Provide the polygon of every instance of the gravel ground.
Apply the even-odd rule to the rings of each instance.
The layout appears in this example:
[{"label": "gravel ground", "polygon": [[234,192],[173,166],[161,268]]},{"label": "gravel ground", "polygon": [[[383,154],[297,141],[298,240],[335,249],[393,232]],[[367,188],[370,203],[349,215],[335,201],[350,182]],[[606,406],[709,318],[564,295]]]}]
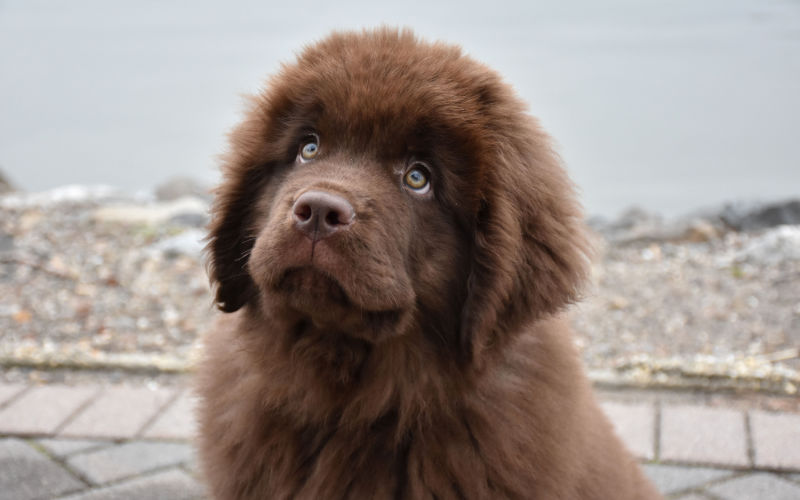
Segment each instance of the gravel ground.
[{"label": "gravel ground", "polygon": [[[42,377],[42,369],[50,369],[50,377],[77,367],[123,372],[162,373],[186,371],[196,360],[200,336],[214,315],[201,250],[208,201],[194,196],[159,202],[147,197],[132,198],[107,189],[72,187],[39,194],[0,194],[0,363],[7,376]],[[652,386],[715,385],[766,389],[795,394],[800,383],[800,225],[749,224],[746,232],[731,229],[736,225],[716,212],[668,222],[642,212],[632,212],[615,221],[591,221],[598,253],[585,300],[573,308],[572,316],[584,358],[595,381],[613,384]]]},{"label": "gravel ground", "polygon": [[5,364],[102,365],[181,370],[192,360],[197,346],[198,334],[210,321],[214,313],[200,253],[203,230],[186,222],[196,221],[195,226],[205,225],[205,204],[198,200],[194,203],[138,203],[111,195],[78,191],[50,197],[8,196],[0,201],[0,328],[4,332],[0,356]]},{"label": "gravel ground", "polygon": [[789,242],[800,250],[800,226],[784,226],[764,232],[748,233],[731,232],[704,242],[660,242],[617,244],[602,239],[600,256],[594,269],[594,279],[585,300],[576,306],[572,316],[587,365],[594,370],[609,370],[616,375],[624,374],[647,382],[653,377],[665,379],[673,375],[684,380],[719,378],[735,379],[747,385],[749,380],[759,387],[796,392],[800,362],[800,256],[791,256],[779,248]]}]

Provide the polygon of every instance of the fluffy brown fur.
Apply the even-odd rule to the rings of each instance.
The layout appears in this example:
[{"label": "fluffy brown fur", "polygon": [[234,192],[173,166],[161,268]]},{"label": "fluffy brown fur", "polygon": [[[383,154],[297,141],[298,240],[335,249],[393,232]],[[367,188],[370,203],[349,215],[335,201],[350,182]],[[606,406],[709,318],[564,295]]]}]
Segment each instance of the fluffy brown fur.
[{"label": "fluffy brown fur", "polygon": [[[616,438],[595,402],[560,311],[576,297],[587,268],[586,244],[572,187],[540,127],[496,73],[462,54],[456,46],[422,43],[410,33],[383,29],[359,33],[338,33],[306,49],[294,64],[285,66],[253,102],[242,124],[235,130],[213,210],[210,240],[210,276],[217,286],[217,303],[225,313],[208,337],[206,358],[199,372],[201,459],[212,493],[218,499],[458,498],[625,499],[660,498]],[[322,191],[350,203],[353,222],[335,220],[337,230],[328,236],[299,230],[296,205],[301,194]],[[421,194],[403,184],[405,172],[424,161],[431,191]],[[299,151],[314,133],[319,139],[317,156],[303,162]]]}]

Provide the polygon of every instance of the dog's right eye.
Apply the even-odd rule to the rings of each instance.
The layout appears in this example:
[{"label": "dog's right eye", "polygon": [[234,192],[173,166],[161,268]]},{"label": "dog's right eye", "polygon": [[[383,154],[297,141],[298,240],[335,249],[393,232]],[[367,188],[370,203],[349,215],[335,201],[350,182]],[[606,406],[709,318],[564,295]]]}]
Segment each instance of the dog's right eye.
[{"label": "dog's right eye", "polygon": [[319,140],[318,135],[314,134],[309,136],[302,142],[300,147],[298,156],[301,162],[304,162],[312,160],[318,155],[319,151]]},{"label": "dog's right eye", "polygon": [[422,195],[427,194],[430,190],[430,184],[428,168],[424,163],[416,161],[412,164],[410,169],[406,173],[403,180],[405,185],[412,191],[417,194]]}]

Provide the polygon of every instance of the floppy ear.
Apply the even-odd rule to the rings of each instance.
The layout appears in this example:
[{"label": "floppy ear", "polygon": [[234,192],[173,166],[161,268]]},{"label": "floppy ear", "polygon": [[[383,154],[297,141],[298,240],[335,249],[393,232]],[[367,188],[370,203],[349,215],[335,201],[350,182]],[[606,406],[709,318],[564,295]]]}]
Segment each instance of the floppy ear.
[{"label": "floppy ear", "polygon": [[247,269],[250,253],[255,242],[256,221],[254,211],[263,188],[276,165],[294,159],[286,157],[289,138],[283,132],[297,125],[290,120],[299,96],[309,95],[309,91],[302,89],[302,80],[289,75],[287,66],[268,80],[262,93],[247,98],[244,119],[229,135],[229,152],[223,158],[222,171],[223,177],[220,187],[216,190],[206,250],[208,257],[208,271],[212,284],[216,284],[216,303],[218,308],[225,312],[234,312],[249,302],[257,294],[257,288]]},{"label": "floppy ear", "polygon": [[483,183],[485,189],[482,202],[475,217],[471,268],[468,283],[467,297],[462,314],[461,343],[467,360],[481,367],[485,357],[510,340],[525,324],[558,312],[577,298],[588,267],[588,245],[584,234],[581,210],[575,200],[573,188],[550,145],[548,138],[531,118],[520,113],[510,135],[499,140],[484,160]]},{"label": "floppy ear", "polygon": [[216,286],[216,305],[223,312],[234,312],[246,304],[256,294],[256,286],[246,269],[255,238],[251,233],[253,226],[253,210],[269,170],[268,166],[264,166],[264,149],[267,142],[263,107],[264,103],[256,98],[251,101],[251,106],[243,121],[230,135],[230,152],[224,157],[222,169],[223,179],[215,194],[206,250],[208,257],[208,272],[210,279]]},{"label": "floppy ear", "polygon": [[210,279],[216,286],[216,303],[218,308],[225,312],[234,312],[248,302],[255,292],[255,285],[246,268],[250,252],[254,243],[253,236],[248,235],[247,230],[250,225],[250,214],[256,195],[254,187],[257,183],[248,182],[250,175],[244,174],[238,182],[227,181],[217,192],[214,204],[207,250],[209,254],[208,270]]}]

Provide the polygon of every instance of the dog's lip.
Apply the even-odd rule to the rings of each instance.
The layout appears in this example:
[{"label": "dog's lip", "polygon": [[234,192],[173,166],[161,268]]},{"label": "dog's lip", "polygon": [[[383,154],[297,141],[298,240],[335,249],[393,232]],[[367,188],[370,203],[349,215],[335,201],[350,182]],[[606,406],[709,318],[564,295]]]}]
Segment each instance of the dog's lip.
[{"label": "dog's lip", "polygon": [[[385,271],[375,264],[374,259],[364,266],[359,265],[359,260],[371,258],[363,252],[355,255],[348,254],[350,244],[341,239],[323,240],[317,242],[313,257],[311,253],[311,241],[296,231],[277,228],[266,233],[263,248],[257,250],[248,264],[250,273],[263,291],[273,295],[291,299],[303,298],[284,288],[286,276],[295,271],[307,270],[317,273],[337,286],[341,292],[340,306],[367,312],[404,311],[414,307],[416,294],[407,275],[402,268]],[[324,299],[324,291],[311,287],[306,290],[317,293],[317,298]],[[381,265],[392,265],[387,262],[380,262]]]},{"label": "dog's lip", "polygon": [[310,264],[306,265],[302,265],[290,266],[285,269],[279,274],[278,279],[273,282],[272,287],[274,291],[281,293],[286,293],[285,284],[290,275],[297,273],[309,272],[320,275],[322,277],[329,280],[338,287],[338,289],[344,297],[344,305],[351,305],[355,303],[351,298],[338,279],[330,273],[316,265]]},{"label": "dog's lip", "polygon": [[291,266],[283,270],[280,274],[278,279],[273,282],[272,288],[275,292],[283,294],[289,293],[285,290],[285,283],[290,274],[301,272],[310,272],[315,273],[331,281],[338,289],[344,298],[338,299],[334,296],[330,298],[343,307],[357,309],[364,314],[376,319],[380,318],[384,319],[386,318],[399,316],[402,312],[404,308],[399,305],[396,307],[374,307],[362,303],[354,298],[347,290],[336,276],[319,266],[312,264],[307,265]]}]

